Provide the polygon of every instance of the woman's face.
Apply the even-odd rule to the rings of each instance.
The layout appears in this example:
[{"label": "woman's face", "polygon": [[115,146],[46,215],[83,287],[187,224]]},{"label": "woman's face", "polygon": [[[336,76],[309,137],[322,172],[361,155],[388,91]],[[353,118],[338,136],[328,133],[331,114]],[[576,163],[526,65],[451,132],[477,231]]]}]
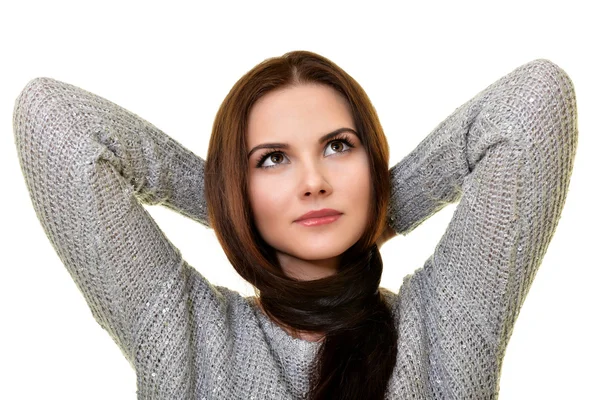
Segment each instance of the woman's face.
[{"label": "woman's face", "polygon": [[[338,266],[339,256],[358,240],[367,226],[371,187],[368,156],[357,135],[350,130],[356,130],[347,100],[333,89],[325,85],[305,84],[300,86],[270,92],[253,105],[248,120],[247,142],[249,157],[248,189],[256,226],[264,240],[275,249],[280,263],[286,274],[304,280],[317,279],[334,274]],[[326,208],[337,210],[341,215],[332,223],[315,226],[306,226],[296,221],[305,213]],[[337,130],[338,134],[323,141],[321,137]],[[260,145],[273,143],[265,148],[255,148]],[[352,145],[344,141],[345,136]]]}]

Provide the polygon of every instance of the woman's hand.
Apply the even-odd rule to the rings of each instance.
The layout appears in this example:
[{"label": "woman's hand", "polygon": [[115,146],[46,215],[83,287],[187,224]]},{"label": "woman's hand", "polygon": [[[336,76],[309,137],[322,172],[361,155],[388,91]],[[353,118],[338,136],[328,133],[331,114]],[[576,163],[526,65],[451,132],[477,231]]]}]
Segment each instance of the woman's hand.
[{"label": "woman's hand", "polygon": [[381,248],[384,243],[390,239],[397,235],[397,234],[388,224],[386,228],[384,231],[381,235],[376,241],[378,248]]}]

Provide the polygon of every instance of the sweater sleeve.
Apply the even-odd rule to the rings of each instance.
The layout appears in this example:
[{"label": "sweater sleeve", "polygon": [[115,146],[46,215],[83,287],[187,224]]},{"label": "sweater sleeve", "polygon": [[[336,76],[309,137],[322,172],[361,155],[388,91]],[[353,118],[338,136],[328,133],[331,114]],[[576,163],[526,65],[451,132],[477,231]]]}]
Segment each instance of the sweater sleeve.
[{"label": "sweater sleeve", "polygon": [[475,360],[489,360],[485,352],[492,348],[500,369],[504,352],[520,310],[559,221],[569,186],[578,140],[576,97],[572,81],[560,67],[547,59],[537,59],[520,66],[496,81],[458,108],[435,128],[416,148],[390,170],[393,189],[388,214],[390,226],[399,234],[406,235],[433,214],[450,203],[460,200],[447,229],[423,268],[405,279],[413,282],[425,321],[431,330],[429,339],[445,354],[442,364],[457,363],[468,370],[447,369],[446,373],[460,382],[459,374],[487,370]]},{"label": "sweater sleeve", "polygon": [[[141,203],[165,205],[209,227],[203,193],[203,177],[204,161],[142,118],[101,97],[69,84],[41,76],[30,81],[16,99],[13,117],[14,138],[21,167],[35,212],[48,238],[87,302],[95,319],[111,336],[134,368],[142,346],[156,345],[143,343],[141,338],[150,330],[163,329],[161,334],[173,336],[175,327],[185,330],[190,267],[143,207]],[[207,282],[207,289],[215,289]]]}]

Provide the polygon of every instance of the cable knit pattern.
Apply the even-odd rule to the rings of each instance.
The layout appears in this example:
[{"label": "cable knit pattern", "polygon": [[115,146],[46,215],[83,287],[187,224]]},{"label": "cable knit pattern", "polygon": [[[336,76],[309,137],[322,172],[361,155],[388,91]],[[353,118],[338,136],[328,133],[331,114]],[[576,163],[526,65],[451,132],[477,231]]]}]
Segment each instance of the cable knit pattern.
[{"label": "cable knit pattern", "polygon": [[[183,259],[181,253],[167,238],[141,204],[164,205],[210,228],[204,196],[204,160],[137,115],[97,95],[50,77],[31,79],[16,99],[13,123],[18,157],[35,212],[56,252],[81,291],[95,319],[115,341],[136,372],[138,399],[305,399],[311,363],[321,343],[294,339],[257,309],[255,297],[242,297],[238,292],[210,283]],[[460,201],[445,233],[423,266],[404,278],[398,293],[383,291],[393,310],[400,337],[397,363],[387,390],[386,399],[497,399],[502,362],[517,316],[556,229],[568,191],[578,139],[576,101],[573,83],[564,71],[549,60],[537,59],[518,67],[477,94],[441,122],[413,151],[391,168],[392,194],[388,215],[393,230],[404,236],[448,204]]]}]

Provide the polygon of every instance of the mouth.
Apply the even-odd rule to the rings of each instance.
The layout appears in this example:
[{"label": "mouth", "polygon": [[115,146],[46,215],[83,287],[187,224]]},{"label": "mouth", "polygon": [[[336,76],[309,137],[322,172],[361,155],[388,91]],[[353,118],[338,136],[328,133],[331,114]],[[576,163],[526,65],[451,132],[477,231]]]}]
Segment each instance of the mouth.
[{"label": "mouth", "polygon": [[303,220],[320,218],[340,215],[342,214],[340,211],[328,208],[323,208],[325,209],[316,210],[312,210],[299,217],[295,222]]},{"label": "mouth", "polygon": [[300,220],[294,221],[299,224],[307,227],[311,227],[325,225],[330,224],[338,220],[343,214],[338,214],[336,215],[332,215],[320,217],[308,218]]}]

